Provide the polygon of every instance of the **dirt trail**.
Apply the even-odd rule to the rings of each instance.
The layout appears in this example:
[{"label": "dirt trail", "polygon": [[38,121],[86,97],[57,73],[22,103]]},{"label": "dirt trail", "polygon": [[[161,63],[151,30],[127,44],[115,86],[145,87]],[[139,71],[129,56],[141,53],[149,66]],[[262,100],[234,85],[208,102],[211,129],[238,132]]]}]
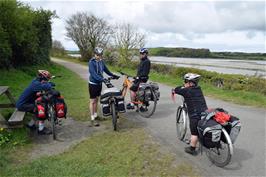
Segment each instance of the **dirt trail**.
[{"label": "dirt trail", "polygon": [[31,138],[33,142],[33,147],[32,151],[30,155],[30,159],[34,159],[38,158],[42,156],[50,156],[58,154],[63,152],[70,148],[72,146],[82,141],[86,138],[90,136],[93,132],[104,129],[104,125],[100,125],[102,126],[96,128],[94,127],[90,127],[90,123],[89,121],[85,122],[77,121],[71,118],[68,118],[64,120],[61,126],[58,126],[56,130],[57,134],[57,140],[53,140],[53,139],[52,135],[38,135],[36,131],[32,131],[30,134]]}]

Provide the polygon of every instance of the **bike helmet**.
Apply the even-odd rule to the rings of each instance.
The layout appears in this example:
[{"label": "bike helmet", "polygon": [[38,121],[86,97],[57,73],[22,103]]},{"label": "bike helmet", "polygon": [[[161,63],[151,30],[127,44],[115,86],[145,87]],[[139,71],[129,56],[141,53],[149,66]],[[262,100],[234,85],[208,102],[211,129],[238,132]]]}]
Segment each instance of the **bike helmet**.
[{"label": "bike helmet", "polygon": [[103,49],[99,47],[97,47],[94,49],[94,53],[97,55],[103,55]]},{"label": "bike helmet", "polygon": [[197,74],[192,73],[188,73],[184,75],[184,81],[187,82],[192,82],[196,85],[197,85],[201,76]]},{"label": "bike helmet", "polygon": [[142,48],[139,50],[140,54],[144,54],[144,53],[148,54],[148,49],[146,48]]},{"label": "bike helmet", "polygon": [[43,79],[48,80],[50,80],[52,76],[49,71],[45,70],[38,70],[38,76]]}]

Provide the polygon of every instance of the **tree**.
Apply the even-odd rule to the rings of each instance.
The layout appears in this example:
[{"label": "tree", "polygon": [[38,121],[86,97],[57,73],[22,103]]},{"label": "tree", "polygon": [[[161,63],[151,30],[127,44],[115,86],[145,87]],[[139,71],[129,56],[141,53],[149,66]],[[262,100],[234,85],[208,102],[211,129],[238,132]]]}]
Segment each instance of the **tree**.
[{"label": "tree", "polygon": [[97,17],[92,14],[88,14],[84,12],[81,13],[79,12],[70,17],[70,18],[66,20],[66,27],[65,27],[67,32],[66,36],[70,39],[72,39],[78,47],[80,51],[82,60],[87,60],[93,56],[93,49],[97,46],[105,47],[109,41],[110,37],[110,36],[113,32],[112,28],[104,19]]},{"label": "tree", "polygon": [[57,40],[53,40],[52,44],[52,48],[51,53],[53,56],[61,56],[66,55],[66,52],[64,47],[61,42]]},{"label": "tree", "polygon": [[115,26],[117,27],[116,28],[116,32],[114,35],[114,42],[115,46],[118,50],[119,54],[119,62],[122,63],[126,63],[132,59],[134,55],[134,49],[138,49],[144,46],[145,44],[145,35],[140,32],[136,27],[130,24],[126,23]]},{"label": "tree", "polygon": [[29,6],[19,2],[15,0],[0,0],[0,68],[19,67],[24,65],[28,65],[44,63],[48,63],[50,60],[49,55],[51,47],[51,19],[54,17],[55,13],[48,10],[34,10]]}]

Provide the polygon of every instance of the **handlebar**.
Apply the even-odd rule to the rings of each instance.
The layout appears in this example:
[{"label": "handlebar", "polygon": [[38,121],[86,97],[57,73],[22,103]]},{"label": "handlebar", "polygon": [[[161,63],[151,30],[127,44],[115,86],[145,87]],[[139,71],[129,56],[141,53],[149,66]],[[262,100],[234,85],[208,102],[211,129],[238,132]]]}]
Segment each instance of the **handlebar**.
[{"label": "handlebar", "polygon": [[134,77],[130,75],[121,71],[117,71],[122,75],[124,75],[124,76],[133,78]]}]

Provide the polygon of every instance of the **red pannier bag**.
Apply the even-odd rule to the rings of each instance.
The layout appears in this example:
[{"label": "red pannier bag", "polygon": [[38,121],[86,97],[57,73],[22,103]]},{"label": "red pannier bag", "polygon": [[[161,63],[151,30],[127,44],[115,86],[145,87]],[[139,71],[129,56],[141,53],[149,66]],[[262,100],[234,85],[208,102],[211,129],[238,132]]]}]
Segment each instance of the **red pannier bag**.
[{"label": "red pannier bag", "polygon": [[57,97],[55,106],[56,110],[56,114],[58,118],[66,118],[67,111],[67,107],[63,97],[61,96],[59,97]]},{"label": "red pannier bag", "polygon": [[35,114],[37,118],[41,120],[46,119],[46,107],[44,102],[42,98],[43,97],[39,97],[35,100],[36,110]]}]

